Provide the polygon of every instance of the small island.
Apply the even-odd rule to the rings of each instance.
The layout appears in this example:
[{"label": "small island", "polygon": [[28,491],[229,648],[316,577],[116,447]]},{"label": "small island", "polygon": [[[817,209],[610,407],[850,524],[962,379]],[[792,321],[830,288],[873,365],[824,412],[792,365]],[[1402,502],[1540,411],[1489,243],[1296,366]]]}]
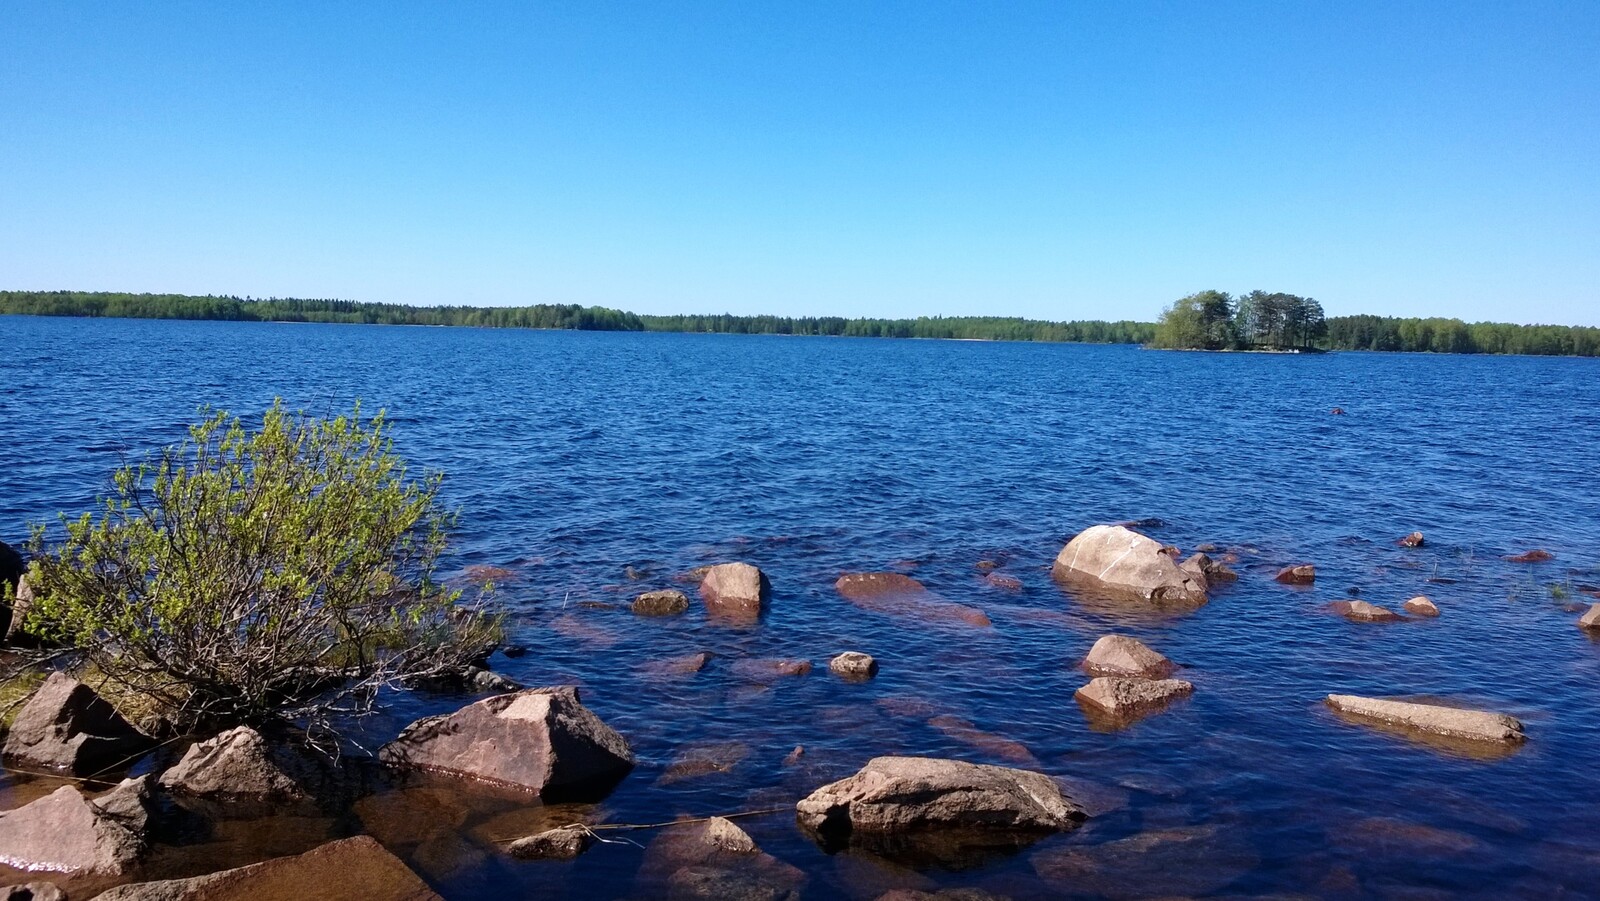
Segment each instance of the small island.
[{"label": "small island", "polygon": [[1317,342],[1328,337],[1328,323],[1320,303],[1313,298],[1255,290],[1236,298],[1225,292],[1206,290],[1181,298],[1165,309],[1156,326],[1154,338],[1146,346],[1158,349],[1290,353],[1323,353]]}]

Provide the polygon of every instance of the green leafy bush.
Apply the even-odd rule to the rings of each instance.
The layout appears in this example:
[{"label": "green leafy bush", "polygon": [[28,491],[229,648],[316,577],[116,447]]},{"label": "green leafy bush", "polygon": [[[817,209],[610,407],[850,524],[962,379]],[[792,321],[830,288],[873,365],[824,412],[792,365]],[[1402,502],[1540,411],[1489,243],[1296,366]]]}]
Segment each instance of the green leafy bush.
[{"label": "green leafy bush", "polygon": [[147,702],[173,730],[188,731],[288,720],[327,727],[338,715],[368,712],[382,684],[458,672],[487,656],[499,636],[500,621],[483,610],[483,598],[469,608],[432,577],[449,522],[436,506],[439,476],[414,481],[393,452],[382,413],[363,422],[359,404],[351,415],[322,420],[287,411],[278,400],[253,432],[223,412],[212,415],[149,463],[119,469],[100,513],[65,522],[65,542],[49,549],[42,526],[33,535],[35,602],[26,627],[40,638],[82,649],[90,667]]}]

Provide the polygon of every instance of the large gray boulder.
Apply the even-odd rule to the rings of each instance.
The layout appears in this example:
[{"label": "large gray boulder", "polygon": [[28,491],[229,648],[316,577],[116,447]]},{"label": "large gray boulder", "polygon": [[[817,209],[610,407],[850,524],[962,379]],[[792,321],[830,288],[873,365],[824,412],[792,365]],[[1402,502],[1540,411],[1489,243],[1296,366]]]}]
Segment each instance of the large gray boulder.
[{"label": "large gray boulder", "polygon": [[124,781],[100,797],[91,799],[72,786],[63,786],[53,793],[14,810],[0,813],[0,861],[22,870],[119,875],[143,859],[149,851],[148,837],[152,799],[150,775]]},{"label": "large gray boulder", "polygon": [[396,740],[380,749],[380,759],[392,766],[437,772],[552,796],[579,797],[607,790],[631,770],[635,761],[627,741],[582,704],[576,686],[531,689],[484,699],[450,714],[424,718],[409,725]]},{"label": "large gray boulder", "polygon": [[1090,585],[1114,594],[1147,600],[1197,606],[1207,602],[1207,585],[1203,574],[1181,568],[1157,541],[1121,526],[1097,525],[1083,531],[1066,544],[1054,562],[1051,574],[1058,580]]},{"label": "large gray boulder", "polygon": [[8,760],[36,768],[44,768],[81,776],[99,775],[126,765],[153,745],[150,739],[140,733],[92,689],[60,672],[53,672],[22,708],[14,720],[3,747],[3,755]]},{"label": "large gray boulder", "polygon": [[359,836],[326,844],[298,856],[280,858],[197,877],[122,885],[97,896],[102,901],[272,901],[315,898],[319,901],[442,901],[441,897],[403,863],[370,836]]},{"label": "large gray boulder", "polygon": [[737,562],[711,566],[703,574],[700,584],[700,591],[708,611],[713,614],[737,618],[755,618],[762,610],[769,592],[769,584],[765,575],[756,567],[747,563]]},{"label": "large gray boulder", "polygon": [[1063,795],[1058,785],[1046,775],[1019,769],[923,757],[877,757],[852,776],[819,788],[796,805],[799,824],[828,848],[859,846],[891,857],[961,866],[986,849],[1021,846],[1045,834],[1072,829],[1086,816],[1084,810]]},{"label": "large gray boulder", "polygon": [[1511,716],[1492,712],[1439,705],[1346,695],[1329,694],[1325,702],[1333,709],[1354,718],[1397,728],[1461,740],[1507,744],[1519,743],[1525,740],[1522,723]]}]

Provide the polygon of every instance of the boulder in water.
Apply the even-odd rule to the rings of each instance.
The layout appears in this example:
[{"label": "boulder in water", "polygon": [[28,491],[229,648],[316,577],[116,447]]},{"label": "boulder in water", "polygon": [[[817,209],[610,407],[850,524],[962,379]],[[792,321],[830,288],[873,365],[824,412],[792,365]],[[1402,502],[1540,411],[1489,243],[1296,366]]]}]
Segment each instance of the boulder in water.
[{"label": "boulder in water", "polygon": [[1184,569],[1153,539],[1118,525],[1097,525],[1084,530],[1067,543],[1054,562],[1052,573],[1057,579],[1086,582],[1116,593],[1144,599],[1197,605],[1205,603],[1207,587],[1204,578]]},{"label": "boulder in water", "polygon": [[1171,660],[1150,648],[1138,639],[1127,636],[1111,634],[1098,639],[1083,662],[1084,668],[1095,676],[1131,676],[1147,678],[1163,678],[1171,674],[1175,668]]},{"label": "boulder in water", "polygon": [[1349,620],[1359,622],[1393,622],[1403,618],[1388,609],[1362,600],[1335,601],[1329,606],[1332,611]]},{"label": "boulder in water", "polygon": [[700,591],[708,611],[715,614],[741,618],[752,618],[760,614],[770,590],[767,578],[758,567],[745,563],[737,562],[711,566],[704,571],[700,581]]},{"label": "boulder in water", "polygon": [[1403,547],[1410,548],[1416,548],[1423,547],[1425,543],[1425,539],[1423,533],[1417,531],[1411,533],[1399,540],[1398,544]]},{"label": "boulder in water", "polygon": [[660,590],[645,592],[637,596],[632,603],[632,613],[642,616],[667,616],[680,614],[686,612],[689,606],[688,598],[683,592],[673,589]]},{"label": "boulder in water", "polygon": [[521,859],[573,859],[580,855],[594,843],[594,835],[588,828],[569,826],[547,830],[515,841],[508,846],[508,854]]},{"label": "boulder in water", "polygon": [[878,664],[872,656],[861,652],[847,651],[830,660],[829,670],[842,678],[852,681],[865,681],[875,676],[878,670]]},{"label": "boulder in water", "polygon": [[1436,604],[1429,598],[1425,596],[1416,596],[1406,601],[1403,606],[1404,611],[1413,615],[1425,617],[1439,617],[1440,611]]},{"label": "boulder in water", "polygon": [[1275,577],[1276,582],[1291,585],[1309,585],[1314,583],[1316,579],[1316,573],[1315,566],[1311,564],[1297,564],[1282,568]]},{"label": "boulder in water", "polygon": [[1074,694],[1078,701],[1112,717],[1125,717],[1153,710],[1176,698],[1193,693],[1193,684],[1186,681],[1174,679],[1154,679],[1102,676],[1093,679]]},{"label": "boulder in water", "polygon": [[487,698],[449,714],[416,720],[380,751],[380,758],[391,766],[432,771],[538,793],[545,796],[574,797],[603,793],[633,768],[634,758],[626,740],[581,704],[576,686],[531,689]]},{"label": "boulder in water", "polygon": [[1579,627],[1588,630],[1600,630],[1600,603],[1590,604],[1590,608],[1582,615],[1578,621]]}]

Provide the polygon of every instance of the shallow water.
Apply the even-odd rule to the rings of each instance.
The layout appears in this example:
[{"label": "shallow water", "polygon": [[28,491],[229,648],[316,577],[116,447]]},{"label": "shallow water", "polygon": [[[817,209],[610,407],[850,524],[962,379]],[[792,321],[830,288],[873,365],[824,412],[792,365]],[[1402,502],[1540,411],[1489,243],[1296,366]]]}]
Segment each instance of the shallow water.
[{"label": "shallow water", "polygon": [[[552,810],[443,785],[386,792],[339,816],[220,827],[158,852],[151,873],[176,873],[299,850],[329,836],[370,830],[448,897],[649,897],[661,893],[635,844],[601,844],[574,863],[520,863],[496,845],[553,821],[657,823],[679,816],[777,809],[740,821],[765,850],[805,872],[807,897],[872,898],[889,887],[977,886],[1018,898],[1305,895],[1321,897],[1591,897],[1600,856],[1600,776],[1588,762],[1600,734],[1600,648],[1575,627],[1578,606],[1600,581],[1600,360],[1341,354],[1320,357],[1184,354],[1072,345],[0,318],[0,537],[16,543],[29,523],[88,508],[114,466],[178,439],[202,403],[254,416],[276,396],[315,412],[387,408],[399,450],[419,467],[447,472],[445,499],[462,512],[451,572],[482,564],[512,571],[498,586],[528,655],[493,663],[525,684],[579,683],[587,704],[632,741],[641,765],[598,807]],[[891,752],[1025,766],[1068,779],[1097,813],[1084,828],[965,870],[903,868],[857,853],[826,855],[794,826],[792,803],[812,789]],[[1077,596],[1051,583],[1048,565],[1066,538],[1089,524],[1149,517],[1164,521],[1148,534],[1187,550],[1205,541],[1238,551],[1241,580],[1189,615],[1147,614]],[[1510,756],[1474,756],[1343,723],[1319,704],[1327,693],[1441,696],[1508,712],[1524,720],[1530,741]],[[1086,678],[1074,667],[1097,636],[1113,630],[1139,636],[1181,664],[1195,695],[1119,731],[1088,719],[1071,696]],[[710,622],[697,603],[678,619],[636,619],[625,606],[635,592],[673,585],[691,568],[732,559],[759,564],[774,586],[770,612],[748,628]],[[992,629],[857,608],[832,590],[841,571],[907,571],[945,599],[985,610]],[[1417,593],[1439,602],[1439,620],[1356,625],[1322,610],[1351,591],[1393,609]],[[379,741],[415,717],[459,707],[464,697],[413,696],[370,725]],[[875,654],[883,669],[873,682],[851,685],[827,674],[826,659],[848,648]],[[737,661],[775,657],[811,659],[810,675],[757,681]],[[701,673],[654,675],[650,662],[703,650],[716,655]],[[1316,562],[1318,584],[1298,590],[1271,581],[1281,564]],[[987,584],[975,564],[987,558],[1023,584],[1015,592]],[[39,791],[19,777],[0,784],[0,808]],[[1502,560],[1535,546],[1557,555],[1540,566]],[[1394,546],[1410,530],[1427,533],[1422,550]]]}]

